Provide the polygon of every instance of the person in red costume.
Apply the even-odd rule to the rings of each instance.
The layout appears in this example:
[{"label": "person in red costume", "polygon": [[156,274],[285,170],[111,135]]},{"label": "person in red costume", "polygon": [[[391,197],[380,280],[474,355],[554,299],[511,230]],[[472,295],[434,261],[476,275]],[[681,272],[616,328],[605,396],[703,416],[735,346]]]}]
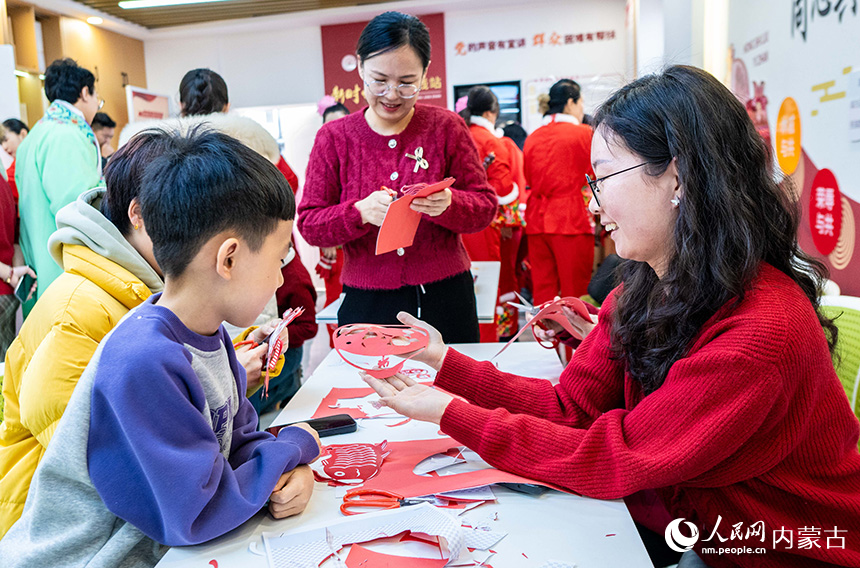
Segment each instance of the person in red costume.
[{"label": "person in red costume", "polygon": [[589,162],[589,151],[592,135],[591,127],[583,125],[584,101],[578,83],[563,78],[551,87],[544,116],[544,124],[527,138],[524,148],[524,169],[530,192],[525,217],[528,242],[528,256],[531,267],[534,303],[538,304],[551,300],[556,296],[580,296],[586,294],[593,267],[594,249],[593,222],[586,208],[584,175],[592,172]]},{"label": "person in red costume", "polygon": [[[440,424],[441,430],[472,449],[491,465],[599,499],[623,498],[644,490],[654,490],[672,518],[696,525],[700,537],[679,566],[804,568],[860,565],[860,427],[833,366],[838,330],[819,310],[819,294],[827,269],[797,247],[798,206],[771,173],[766,148],[742,104],[711,74],[689,66],[672,66],[660,74],[645,76],[616,91],[597,113],[590,157],[593,167],[591,211],[600,217],[622,258],[621,283],[602,305],[597,326],[578,347],[557,384],[502,373],[490,362],[477,362],[445,346],[433,329],[430,346],[414,358],[438,370],[434,389],[400,374],[386,380],[364,378],[381,396],[382,403],[407,416]],[[713,553],[713,547],[727,546],[734,526],[748,532],[743,545],[765,549],[765,554]],[[780,530],[798,536],[813,526],[820,532],[820,546],[800,547],[774,538]],[[404,314],[403,323],[428,327]]]},{"label": "person in red costume", "polygon": [[[496,96],[487,86],[476,86],[469,90],[465,106],[460,113],[468,125],[480,158],[486,169],[489,182],[495,191],[499,205],[496,217],[490,226],[478,233],[462,235],[462,240],[472,261],[501,261],[501,269],[498,293],[502,294],[515,291],[502,288],[503,284],[509,284],[514,281],[513,271],[516,259],[503,259],[501,255],[503,237],[510,241],[511,230],[504,230],[505,216],[519,219],[518,204],[518,188],[513,179],[514,172],[509,149],[502,140],[501,132],[496,130],[495,125],[499,115],[499,104]],[[497,306],[497,317],[494,323],[480,325],[482,342],[494,342],[498,340],[498,316],[500,311]],[[505,252],[511,252],[509,245]]]}]

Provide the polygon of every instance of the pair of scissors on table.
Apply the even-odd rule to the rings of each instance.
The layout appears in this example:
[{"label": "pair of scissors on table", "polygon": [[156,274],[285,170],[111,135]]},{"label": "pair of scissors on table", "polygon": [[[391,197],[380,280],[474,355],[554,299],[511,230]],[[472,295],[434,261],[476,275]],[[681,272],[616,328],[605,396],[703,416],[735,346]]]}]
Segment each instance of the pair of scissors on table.
[{"label": "pair of scissors on table", "polygon": [[343,503],[340,507],[341,512],[346,515],[352,515],[367,512],[363,510],[359,511],[354,511],[351,509],[393,509],[422,503],[430,501],[432,499],[425,498],[407,499],[395,493],[380,489],[372,489],[356,488],[348,491],[343,498]]}]

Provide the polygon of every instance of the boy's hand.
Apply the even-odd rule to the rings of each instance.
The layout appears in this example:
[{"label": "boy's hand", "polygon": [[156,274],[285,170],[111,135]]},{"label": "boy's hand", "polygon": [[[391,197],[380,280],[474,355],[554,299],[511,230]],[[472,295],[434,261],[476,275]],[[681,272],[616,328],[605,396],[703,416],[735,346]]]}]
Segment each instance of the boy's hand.
[{"label": "boy's hand", "polygon": [[280,477],[270,497],[269,512],[276,519],[281,519],[301,513],[306,507],[312,495],[314,486],[314,477],[311,468],[306,465],[300,465]]},{"label": "boy's hand", "polygon": [[[260,345],[268,337],[282,320],[280,318],[276,318],[260,326],[249,334],[248,339],[251,339]],[[283,353],[288,349],[288,329],[284,328],[279,337],[281,338],[283,345]],[[272,338],[271,342],[276,338]]]},{"label": "boy's hand", "polygon": [[247,385],[249,389],[256,387],[262,380],[262,374],[264,361],[267,355],[268,345],[262,344],[255,347],[247,344],[241,345],[235,348],[236,357],[241,366],[246,370],[247,381]]},{"label": "boy's hand", "polygon": [[[304,422],[298,422],[300,423],[291,424],[290,426],[298,427],[310,433],[314,438],[321,452],[322,447],[319,436],[318,432],[308,424]],[[320,457],[318,456],[310,463],[312,463]]]}]

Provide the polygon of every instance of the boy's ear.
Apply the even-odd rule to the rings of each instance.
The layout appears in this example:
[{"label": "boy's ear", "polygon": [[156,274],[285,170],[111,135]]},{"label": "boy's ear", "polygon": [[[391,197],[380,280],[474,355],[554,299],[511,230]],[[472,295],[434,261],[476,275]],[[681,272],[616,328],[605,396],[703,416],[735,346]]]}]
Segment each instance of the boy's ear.
[{"label": "boy's ear", "polygon": [[127,214],[130,221],[134,230],[138,230],[143,225],[143,221],[140,204],[136,197],[130,202]]},{"label": "boy's ear", "polygon": [[231,280],[233,275],[233,271],[236,265],[236,257],[240,247],[240,241],[234,237],[230,237],[223,241],[219,247],[217,252],[216,265],[216,270],[217,274],[226,280]]}]

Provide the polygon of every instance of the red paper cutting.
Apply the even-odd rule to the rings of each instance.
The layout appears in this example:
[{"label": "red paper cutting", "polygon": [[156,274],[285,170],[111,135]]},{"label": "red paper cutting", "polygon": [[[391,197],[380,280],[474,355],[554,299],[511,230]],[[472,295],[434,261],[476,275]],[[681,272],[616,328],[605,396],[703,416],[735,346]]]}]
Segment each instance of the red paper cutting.
[{"label": "red paper cutting", "polygon": [[435,559],[389,555],[373,551],[363,547],[357,544],[353,544],[345,562],[348,568],[441,568],[445,566],[449,559]]},{"label": "red paper cutting", "polygon": [[415,466],[428,457],[445,452],[454,447],[462,446],[451,437],[433,440],[418,440],[389,443],[386,449],[390,452],[378,474],[363,485],[364,489],[382,489],[394,492],[406,498],[416,497],[472,488],[502,482],[537,484],[568,492],[568,491],[552,484],[540,482],[493,468],[444,476],[420,476],[414,473]]},{"label": "red paper cutting", "polygon": [[324,446],[321,451],[322,458],[321,463],[324,475],[330,480],[340,484],[353,485],[360,484],[377,475],[385,459],[390,453],[387,449],[387,441],[377,444],[360,443]]},{"label": "red paper cutting", "polygon": [[410,205],[415,198],[424,197],[443,190],[454,184],[455,178],[447,178],[432,185],[420,184],[405,187],[401,189],[402,196],[395,200],[390,204],[378,234],[375,254],[379,255],[412,245],[422,214],[411,209]]},{"label": "red paper cutting", "polygon": [[345,388],[336,388],[331,389],[328,395],[324,398],[311,418],[319,418],[341,414],[348,414],[354,418],[367,418],[366,414],[358,408],[342,407],[337,406],[338,401],[344,399],[358,399],[366,397],[376,392],[371,387]]},{"label": "red paper cutting", "polygon": [[[571,309],[578,315],[587,321],[591,321],[591,316],[583,301],[574,297],[565,297],[558,300],[546,302],[537,306],[538,311],[519,331],[492,359],[496,358],[518,339],[523,332],[527,329],[532,329],[533,335],[535,326],[546,329],[540,322],[547,319],[552,320],[558,323],[569,333],[577,339],[581,339],[580,335],[570,323],[563,310],[565,306]],[[535,338],[543,347],[552,348],[554,345],[546,346],[535,334]]]},{"label": "red paper cutting", "polygon": [[[336,328],[333,337],[334,349],[347,364],[364,371],[376,378],[381,379],[392,376],[401,370],[405,362],[427,347],[429,343],[429,334],[426,330],[417,327],[396,325],[350,324]],[[375,368],[368,368],[351,361],[345,354],[375,357],[380,358]],[[407,356],[392,366],[389,356]]]}]

